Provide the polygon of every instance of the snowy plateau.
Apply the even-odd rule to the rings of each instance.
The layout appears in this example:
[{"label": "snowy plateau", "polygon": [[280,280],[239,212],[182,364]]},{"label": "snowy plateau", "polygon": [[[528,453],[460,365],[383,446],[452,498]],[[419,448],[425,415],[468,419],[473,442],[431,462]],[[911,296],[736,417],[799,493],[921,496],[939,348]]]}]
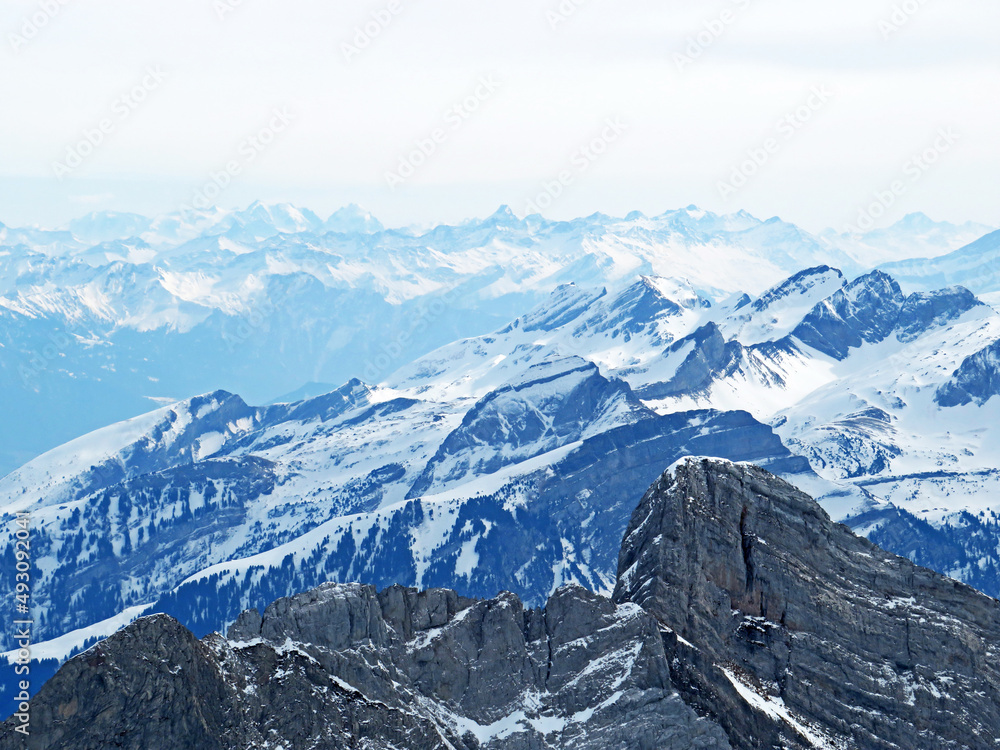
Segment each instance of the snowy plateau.
[{"label": "snowy plateau", "polygon": [[[364,210],[349,206],[324,221],[306,209],[255,204],[246,210],[157,217],[95,213],[58,230],[0,228],[0,419],[8,428],[0,445],[0,513],[31,511],[37,674],[51,674],[59,663],[147,614],[167,612],[198,635],[226,631],[243,611],[332,582],[445,588],[485,600],[505,590],[538,607],[569,583],[609,596],[615,587],[622,539],[638,500],[669,465],[692,454],[760,465],[817,498],[830,515],[886,549],[994,596],[1000,595],[1000,373],[1000,233],[987,226],[939,224],[920,214],[863,237],[810,233],[778,219],[762,221],[742,212],[721,217],[692,207],[655,216],[593,216],[568,222],[516,217],[505,207],[487,219],[429,229],[387,229]],[[0,586],[13,590],[13,570],[4,568]]]}]

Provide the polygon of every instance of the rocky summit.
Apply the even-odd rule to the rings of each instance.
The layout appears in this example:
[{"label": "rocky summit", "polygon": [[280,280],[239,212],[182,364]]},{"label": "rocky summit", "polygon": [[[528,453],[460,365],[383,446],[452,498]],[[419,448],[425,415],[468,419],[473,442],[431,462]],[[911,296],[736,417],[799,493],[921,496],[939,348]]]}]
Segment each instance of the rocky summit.
[{"label": "rocky summit", "polygon": [[526,609],[512,593],[477,601],[446,591],[331,584],[242,613],[224,637],[215,633],[201,640],[165,614],[145,617],[66,663],[33,699],[29,740],[5,725],[0,750],[103,750],[107,748],[221,750],[360,748],[391,750],[434,748],[623,748],[846,749],[1000,748],[1000,602],[881,550],[830,519],[810,497],[758,467],[710,459],[685,459],[650,487],[633,516],[621,548],[618,581],[612,600],[572,585],[555,590],[543,609]]},{"label": "rocky summit", "polygon": [[[655,619],[633,604],[616,605],[579,587],[564,587],[552,596],[544,610],[526,610],[512,593],[487,601],[466,600],[449,591],[390,588],[378,593],[371,586],[327,584],[310,592],[274,603],[262,614],[247,612],[229,629],[227,639],[214,634],[201,641],[167,615],[147,616],[69,663],[43,688],[33,705],[31,749],[102,750],[106,748],[218,750],[369,748],[375,750],[574,747],[587,748],[729,748],[724,731],[685,703],[673,687],[662,635]],[[0,744],[3,749],[24,747],[19,735],[8,732]]]},{"label": "rocky summit", "polygon": [[634,513],[621,552],[615,601],[639,604],[674,634],[672,679],[689,704],[719,720],[737,746],[749,748],[800,747],[862,748],[866,750],[1000,747],[1000,602],[883,550],[832,521],[811,498],[765,471],[748,465],[689,459],[655,483]]}]

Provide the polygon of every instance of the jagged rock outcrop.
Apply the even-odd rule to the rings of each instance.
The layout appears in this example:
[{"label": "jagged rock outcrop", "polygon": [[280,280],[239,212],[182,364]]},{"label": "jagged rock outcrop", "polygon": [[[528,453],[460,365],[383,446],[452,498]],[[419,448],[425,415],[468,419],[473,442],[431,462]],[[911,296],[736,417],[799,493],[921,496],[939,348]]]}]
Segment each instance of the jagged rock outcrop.
[{"label": "jagged rock outcrop", "polygon": [[972,292],[960,285],[931,292],[913,293],[907,297],[901,309],[898,324],[899,331],[897,336],[900,341],[912,341],[931,328],[947,325],[971,310],[985,305]]},{"label": "jagged rock outcrop", "polygon": [[545,747],[647,749],[730,748],[723,730],[685,704],[671,684],[668,661],[658,622],[634,604],[616,605],[577,586],[557,590],[544,610],[525,610],[515,595],[503,594],[491,601],[472,601],[443,590],[420,592],[395,586],[378,593],[370,586],[328,584],[308,593],[275,602],[262,614],[247,611],[229,630],[227,639],[214,634],[201,641],[165,614],[144,618],[66,664],[33,701],[32,732],[27,744],[5,724],[0,749],[86,750],[163,748],[237,750],[272,748],[471,749],[483,747],[528,750]]},{"label": "jagged rock outcrop", "polygon": [[805,269],[791,276],[784,281],[768,290],[752,303],[751,308],[754,312],[764,312],[771,308],[779,305],[785,300],[805,296],[815,289],[822,289],[829,284],[838,284],[842,287],[846,280],[841,270],[825,265]]},{"label": "jagged rock outcrop", "polygon": [[678,353],[690,348],[689,352],[678,367],[672,379],[668,382],[651,385],[641,390],[640,396],[646,399],[659,399],[691,393],[704,393],[715,381],[732,375],[744,360],[745,348],[737,341],[727,341],[716,323],[710,322],[690,335],[675,342],[664,353],[664,357],[679,356]]},{"label": "jagged rock outcrop", "polygon": [[897,282],[886,274],[876,271],[853,281],[814,308],[793,331],[793,335],[805,344],[838,360],[846,359],[850,349],[858,347],[865,343],[874,343],[884,340],[894,328],[905,299]]},{"label": "jagged rock outcrop", "polygon": [[1000,393],[1000,341],[996,341],[965,359],[950,379],[939,388],[935,396],[935,401],[940,405],[946,407],[964,406],[973,402],[981,405]]},{"label": "jagged rock outcrop", "polygon": [[[214,633],[201,641],[165,614],[144,618],[67,663],[33,700],[29,750],[96,750],[110,747],[245,750],[252,748],[506,749],[575,748],[734,748],[738,750],[996,748],[1000,729],[1000,602],[881,550],[828,518],[812,499],[760,468],[711,459],[686,459],[652,485],[634,514],[621,549],[618,585],[611,600],[572,585],[555,591],[544,609],[525,609],[513,593],[476,601],[447,591],[332,584],[243,613],[223,637]],[[0,738],[0,750],[26,747],[9,719]]]},{"label": "jagged rock outcrop", "polygon": [[[749,748],[781,746],[763,716],[782,711],[803,728],[799,735],[815,735],[813,745],[884,750],[892,748],[993,748],[1000,733],[1000,603],[965,586],[884,551],[835,523],[807,495],[759,468],[710,460],[689,460],[655,483],[636,510],[623,544],[614,601],[638,603],[678,635],[679,666],[674,677],[689,701],[717,718]],[[753,687],[761,694],[761,710],[750,709],[741,694]]]},{"label": "jagged rock outcrop", "polygon": [[917,293],[905,296],[896,280],[884,272],[876,270],[856,279],[813,308],[793,332],[793,336],[805,344],[838,360],[847,359],[850,350],[868,343],[879,343],[895,332],[899,341],[911,341],[932,328],[950,323],[973,309],[984,305],[967,288],[955,286],[929,293]]},{"label": "jagged rock outcrop", "polygon": [[535,365],[521,378],[489,393],[465,414],[460,426],[448,435],[406,495],[409,500],[428,493],[435,483],[446,486],[470,475],[492,474],[505,467],[601,432],[600,424],[630,423],[652,415],[623,381],[604,378],[596,365],[578,357],[565,357]]},{"label": "jagged rock outcrop", "polygon": [[955,286],[931,292],[904,295],[896,280],[877,269],[846,284],[842,271],[825,266],[803,270],[768,291],[748,305],[737,302],[730,315],[723,320],[707,322],[691,333],[678,339],[663,350],[663,358],[673,365],[672,375],[666,381],[649,383],[635,388],[640,398],[657,400],[684,397],[709,398],[714,387],[727,381],[757,380],[768,387],[786,387],[790,369],[787,362],[815,357],[810,349],[843,362],[865,344],[878,344],[893,336],[899,343],[911,343],[932,330],[950,326],[974,309],[988,310],[967,288]]}]

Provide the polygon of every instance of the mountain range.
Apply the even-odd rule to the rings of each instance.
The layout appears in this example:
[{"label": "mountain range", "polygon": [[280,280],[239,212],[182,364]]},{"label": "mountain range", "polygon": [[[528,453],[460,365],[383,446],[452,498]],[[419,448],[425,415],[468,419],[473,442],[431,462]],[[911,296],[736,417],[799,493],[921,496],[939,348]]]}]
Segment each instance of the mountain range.
[{"label": "mountain range", "polygon": [[995,350],[1000,330],[998,313],[961,288],[907,295],[881,270],[848,281],[839,270],[823,266],[797,273],[755,298],[738,294],[717,305],[684,282],[647,276],[616,291],[561,285],[547,300],[492,334],[461,340],[428,354],[376,385],[354,379],[327,394],[296,402],[253,407],[229,392],[216,391],[89,434],[41,456],[0,480],[0,504],[6,514],[31,511],[37,578],[34,602],[39,657],[53,664],[147,611],[168,611],[196,631],[224,630],[241,611],[331,580],[455,588],[464,596],[488,597],[505,588],[535,606],[566,582],[610,594],[619,542],[628,521],[629,505],[669,462],[691,453],[761,463],[815,494],[831,514],[889,548],[994,595],[1000,592],[998,508],[990,502],[998,452],[988,425],[998,400]]},{"label": "mountain range", "polygon": [[[814,496],[830,516],[887,550],[994,597],[1000,595],[999,445],[993,433],[1000,388],[1000,316],[991,305],[994,233],[954,249],[982,227],[937,224],[917,215],[867,238],[816,236],[776,219],[762,222],[743,212],[720,217],[691,207],[652,218],[637,214],[556,222],[499,211],[489,219],[426,231],[388,230],[360,208],[343,209],[326,221],[295,207],[253,205],[248,210],[150,219],[122,214],[94,214],[61,231],[3,230],[0,252],[0,369],[5,423],[19,425],[0,446],[13,470],[0,480],[0,515],[31,511],[35,677],[40,677],[124,627],[161,629],[210,661],[229,648],[213,641],[207,653],[188,639],[227,632],[246,612],[327,584],[450,590],[447,617],[507,590],[529,611],[564,596],[610,612],[573,586],[670,620],[636,590],[624,597],[620,560],[636,501],[672,462],[693,454],[754,463]],[[897,259],[908,232],[926,260],[892,260],[875,269],[853,257],[862,241]],[[689,690],[706,694],[721,674],[700,663]],[[826,705],[822,737],[847,737]],[[729,704],[706,707],[689,695],[683,711],[727,713]],[[797,696],[795,717],[807,716],[818,697]],[[708,735],[739,746],[720,719]],[[385,596],[333,587],[333,599]],[[3,569],[0,586],[14,587],[14,570]],[[764,696],[763,714],[784,710]],[[13,540],[2,539],[0,554],[11,555]]]},{"label": "mountain range", "polygon": [[[288,399],[310,381],[332,389],[354,377],[375,383],[418,357],[459,338],[489,333],[542,301],[560,284],[574,283],[581,287],[621,286],[642,275],[684,279],[714,301],[739,291],[755,295],[802,268],[826,264],[856,275],[881,262],[948,254],[990,231],[989,227],[936,222],[915,213],[890,228],[855,238],[828,232],[815,235],[777,218],[760,220],[744,212],[721,216],[691,206],[652,217],[635,212],[622,219],[599,214],[562,223],[535,216],[518,218],[505,206],[486,219],[422,230],[386,228],[366,210],[348,205],[324,221],[306,208],[256,203],[243,210],[186,211],[155,217],[110,212],[92,213],[55,230],[0,228],[0,389],[19,396],[0,403],[0,421],[20,426],[16,434],[0,434],[0,475],[8,472],[47,450],[101,427],[195,395],[223,388],[256,403]],[[1000,289],[988,280],[979,294]]]},{"label": "mountain range", "polygon": [[[341,747],[430,749],[633,748],[805,749],[992,748],[1000,734],[999,602],[875,547],[831,520],[809,496],[757,467],[709,459],[685,459],[657,479],[632,514],[617,561],[617,583],[610,599],[569,584],[554,591],[543,608],[528,608],[510,592],[480,601],[446,590],[330,584],[241,613],[224,636],[215,632],[201,640],[167,614],[147,616],[68,662],[32,701],[31,750],[171,747],[222,750]],[[0,741],[3,750],[24,747],[12,716]]]}]

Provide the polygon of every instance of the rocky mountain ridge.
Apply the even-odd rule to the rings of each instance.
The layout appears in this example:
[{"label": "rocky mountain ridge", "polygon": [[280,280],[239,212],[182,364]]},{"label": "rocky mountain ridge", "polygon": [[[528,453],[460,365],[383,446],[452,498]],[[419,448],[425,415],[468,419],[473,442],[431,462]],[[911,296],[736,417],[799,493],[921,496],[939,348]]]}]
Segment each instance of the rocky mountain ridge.
[{"label": "rocky mountain ridge", "polygon": [[[569,747],[580,748],[893,749],[924,747],[982,750],[997,747],[1000,730],[1000,602],[877,548],[834,522],[802,492],[757,467],[710,459],[685,459],[653,483],[633,515],[620,552],[618,583],[612,601],[572,585],[555,591],[543,609],[526,609],[513,594],[475,601],[447,591],[332,584],[242,614],[226,633],[198,640],[169,616],[148,616],[67,663],[34,699],[30,750],[169,747],[206,749],[374,747],[393,750]],[[22,748],[21,739],[6,730],[0,749]]]},{"label": "rocky mountain ridge", "polygon": [[311,381],[339,384],[357,376],[372,383],[438,346],[500,327],[563,284],[618,287],[641,274],[682,277],[715,298],[739,291],[755,294],[805,266],[830,263],[854,274],[883,259],[934,255],[963,247],[991,228],[929,221],[902,222],[886,235],[860,239],[831,235],[815,236],[776,217],[763,221],[741,211],[724,217],[690,206],[651,217],[635,212],[623,218],[597,214],[568,221],[550,221],[540,216],[516,217],[506,206],[486,218],[425,229],[387,229],[365,210],[349,205],[324,221],[304,207],[255,203],[242,210],[209,209],[152,217],[112,212],[92,212],[58,231],[0,226],[0,389],[19,396],[0,403],[0,419],[23,425],[16,439],[0,434],[0,475],[47,450],[104,425],[143,414],[154,404],[170,403],[223,388],[254,402],[270,401]]},{"label": "rocky mountain ridge", "polygon": [[[1000,593],[1000,529],[989,489],[1000,476],[989,468],[1000,451],[981,426],[1000,405],[993,395],[995,358],[974,355],[1000,336],[1000,316],[963,289],[905,295],[892,278],[878,271],[850,281],[837,269],[821,266],[797,273],[754,300],[743,294],[717,305],[684,281],[646,276],[618,291],[561,285],[548,300],[493,334],[457,341],[405,367],[379,386],[353,379],[338,389],[294,403],[254,407],[229,392],[215,391],[99,431],[52,451],[0,480],[3,513],[31,509],[35,524],[37,654],[52,670],[61,660],[145,612],[167,610],[199,635],[226,627],[239,612],[330,580],[447,588],[480,598],[506,588],[536,607],[563,583],[576,582],[598,592],[612,592],[618,545],[632,509],[621,499],[640,495],[666,463],[691,452],[759,463],[812,491],[830,513],[895,551],[992,594]],[[953,380],[970,401],[951,406],[938,403]],[[970,361],[953,374],[955,358]]]}]

